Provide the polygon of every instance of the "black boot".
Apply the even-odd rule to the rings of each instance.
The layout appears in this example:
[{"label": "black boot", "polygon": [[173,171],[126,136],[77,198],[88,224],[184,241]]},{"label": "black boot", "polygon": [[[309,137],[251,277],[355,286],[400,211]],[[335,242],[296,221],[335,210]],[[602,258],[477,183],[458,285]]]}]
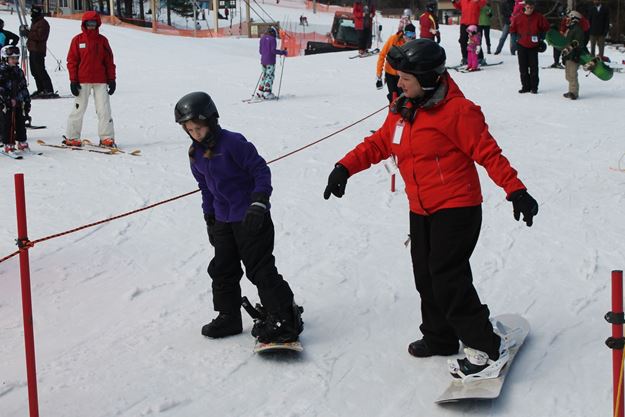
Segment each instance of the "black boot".
[{"label": "black boot", "polygon": [[421,339],[416,341],[409,344],[408,350],[411,355],[417,357],[422,358],[434,356],[436,355],[445,356],[453,355],[458,353],[458,345],[454,348],[450,347],[438,349],[433,349],[429,346],[427,344],[424,339]]},{"label": "black boot", "polygon": [[304,308],[293,303],[293,304],[277,313],[269,313],[265,320],[258,320],[255,324],[252,330],[252,335],[256,337],[260,343],[272,343],[270,342],[283,343],[294,342],[298,340],[299,335],[303,330],[303,322],[301,318],[301,314]]},{"label": "black boot", "polygon": [[242,320],[240,312],[231,312],[233,313],[220,312],[218,316],[209,323],[203,326],[201,331],[202,335],[213,338],[219,338],[242,333]]}]

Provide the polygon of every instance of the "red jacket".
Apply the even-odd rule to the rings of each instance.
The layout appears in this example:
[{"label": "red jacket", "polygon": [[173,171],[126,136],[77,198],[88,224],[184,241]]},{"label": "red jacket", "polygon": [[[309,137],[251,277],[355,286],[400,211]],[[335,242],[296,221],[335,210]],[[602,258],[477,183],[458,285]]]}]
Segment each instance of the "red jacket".
[{"label": "red jacket", "polygon": [[432,15],[428,12],[424,12],[419,18],[420,28],[420,38],[424,38],[434,40],[435,36],[430,30],[436,30],[436,24],[434,19]]},{"label": "red jacket", "polygon": [[422,215],[428,215],[443,209],[481,205],[482,199],[479,179],[475,162],[484,167],[493,181],[505,190],[508,196],[513,192],[525,188],[489,131],[480,107],[466,99],[450,76],[446,74],[442,86],[437,92],[441,97],[431,99],[431,104],[419,109],[412,124],[405,121],[399,145],[393,142],[396,127],[402,116],[390,111],[381,128],[358,145],[339,161],[352,175],[391,156],[395,156],[403,179],[411,212]]},{"label": "red jacket", "polygon": [[[83,14],[81,27],[82,33],[75,36],[71,42],[67,58],[67,65],[69,76],[71,82],[88,83],[105,83],[116,79],[116,74],[113,54],[108,41],[104,36],[99,34],[99,28],[101,24],[101,20],[98,14],[94,11],[88,11]],[[98,23],[97,29],[92,30],[85,29],[84,22],[88,20],[96,20]]]},{"label": "red jacket", "polygon": [[524,13],[512,18],[512,22],[509,31],[512,33],[518,33],[518,38],[517,43],[526,48],[534,48],[538,47],[540,40],[544,39],[544,34],[551,28],[546,18],[541,14],[537,12],[533,12],[532,14],[528,15]]},{"label": "red jacket", "polygon": [[365,6],[361,0],[357,0],[353,5],[353,9],[352,13],[354,18],[354,26],[355,30],[363,30],[365,27],[369,29],[372,25],[372,19],[375,14],[375,4],[371,1],[367,2],[368,13],[365,13]]},{"label": "red jacket", "polygon": [[480,13],[480,9],[486,5],[486,0],[456,0],[452,2],[452,3],[455,8],[461,11],[461,17],[460,24],[469,25],[473,24],[478,25]]}]

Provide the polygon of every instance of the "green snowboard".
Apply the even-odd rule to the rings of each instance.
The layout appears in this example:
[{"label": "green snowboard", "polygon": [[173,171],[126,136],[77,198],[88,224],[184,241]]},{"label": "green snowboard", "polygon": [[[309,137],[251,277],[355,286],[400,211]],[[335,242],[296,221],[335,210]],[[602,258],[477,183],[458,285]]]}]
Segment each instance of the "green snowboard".
[{"label": "green snowboard", "polygon": [[[608,66],[598,57],[593,57],[585,47],[581,47],[579,55],[579,62],[586,71],[590,71],[600,79],[606,81],[612,78],[613,74],[613,69]],[[554,29],[552,29],[547,32],[546,41],[555,48],[561,50],[567,47],[568,43],[565,37],[558,31]]]}]

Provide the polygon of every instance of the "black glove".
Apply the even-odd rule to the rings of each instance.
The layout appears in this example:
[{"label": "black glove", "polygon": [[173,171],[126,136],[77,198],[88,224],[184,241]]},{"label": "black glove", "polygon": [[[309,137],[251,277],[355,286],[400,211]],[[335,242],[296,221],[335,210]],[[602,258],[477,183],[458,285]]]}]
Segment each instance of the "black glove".
[{"label": "black glove", "polygon": [[214,214],[206,213],[204,213],[204,217],[207,227],[207,231],[209,239],[210,244],[214,247],[214,228],[216,220]]},{"label": "black glove", "polygon": [[376,87],[378,90],[383,88],[383,83],[381,78],[379,76],[376,81]]},{"label": "black glove", "polygon": [[27,37],[29,36],[29,32],[30,32],[27,26],[23,25],[22,24],[19,28],[19,32],[20,36],[28,38]]},{"label": "black glove", "polygon": [[116,82],[115,80],[111,80],[107,82],[108,86],[108,93],[109,95],[113,95],[116,89]]},{"label": "black glove", "polygon": [[80,83],[76,82],[71,82],[70,85],[70,89],[72,93],[74,96],[78,96],[80,91],[81,87]]},{"label": "black glove", "polygon": [[533,223],[533,218],[538,212],[538,205],[535,199],[524,189],[511,193],[508,199],[513,205],[513,213],[515,220],[519,221],[521,212],[523,215],[523,221],[528,225],[526,226],[531,227]]},{"label": "black glove", "polygon": [[349,173],[347,169],[342,165],[337,163],[335,167],[329,176],[328,180],[328,184],[324,192],[324,199],[329,199],[331,194],[333,194],[340,199],[345,193],[346,183],[349,177]]},{"label": "black glove", "polygon": [[247,231],[253,233],[258,232],[262,227],[265,220],[265,216],[269,206],[269,198],[263,194],[252,194],[252,202],[245,214],[242,224]]}]

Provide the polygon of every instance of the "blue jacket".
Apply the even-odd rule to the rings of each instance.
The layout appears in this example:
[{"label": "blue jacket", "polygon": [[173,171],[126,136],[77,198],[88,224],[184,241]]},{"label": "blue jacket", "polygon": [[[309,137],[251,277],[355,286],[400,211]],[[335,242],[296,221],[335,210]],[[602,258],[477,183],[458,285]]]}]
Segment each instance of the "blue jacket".
[{"label": "blue jacket", "polygon": [[238,133],[221,129],[216,139],[211,160],[203,156],[205,151],[201,146],[196,146],[192,157],[191,170],[201,190],[203,202],[202,206],[204,213],[214,215],[217,221],[224,222],[238,222],[243,220],[246,211],[252,202],[252,193],[261,193],[269,197],[272,191],[270,170],[266,162],[258,153],[254,145],[246,140],[244,136]]}]

